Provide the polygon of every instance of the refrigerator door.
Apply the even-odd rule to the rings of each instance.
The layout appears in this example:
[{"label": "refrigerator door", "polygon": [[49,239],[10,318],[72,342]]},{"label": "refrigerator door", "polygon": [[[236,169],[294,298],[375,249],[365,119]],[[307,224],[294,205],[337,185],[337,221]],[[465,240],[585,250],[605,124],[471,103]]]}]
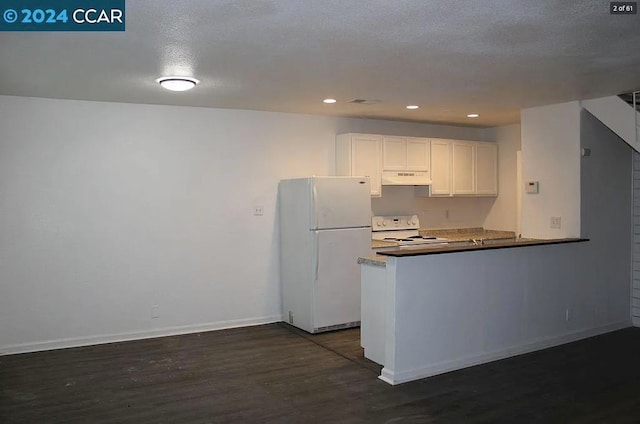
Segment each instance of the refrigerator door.
[{"label": "refrigerator door", "polygon": [[335,229],[342,228],[367,227],[371,226],[371,203],[369,178],[365,177],[310,177],[312,204],[310,210],[310,229]]},{"label": "refrigerator door", "polygon": [[354,228],[353,229],[321,230],[312,232],[314,240],[315,254],[312,272],[314,272],[313,281],[312,305],[313,315],[313,332],[335,328],[358,325],[360,318],[360,267],[357,263],[358,256],[367,256],[370,252],[370,228]]}]

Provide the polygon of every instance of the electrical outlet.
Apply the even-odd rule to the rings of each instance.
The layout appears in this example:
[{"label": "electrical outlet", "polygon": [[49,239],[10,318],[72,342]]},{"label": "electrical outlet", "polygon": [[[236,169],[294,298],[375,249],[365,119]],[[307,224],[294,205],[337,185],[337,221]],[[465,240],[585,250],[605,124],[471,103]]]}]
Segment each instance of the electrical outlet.
[{"label": "electrical outlet", "polygon": [[550,220],[550,228],[555,229],[560,229],[561,227],[561,217],[551,217]]},{"label": "electrical outlet", "polygon": [[260,205],[256,205],[253,209],[253,215],[256,216],[263,216],[264,212],[264,207]]},{"label": "electrical outlet", "polygon": [[151,318],[154,319],[159,318],[159,305],[152,305],[151,308]]}]

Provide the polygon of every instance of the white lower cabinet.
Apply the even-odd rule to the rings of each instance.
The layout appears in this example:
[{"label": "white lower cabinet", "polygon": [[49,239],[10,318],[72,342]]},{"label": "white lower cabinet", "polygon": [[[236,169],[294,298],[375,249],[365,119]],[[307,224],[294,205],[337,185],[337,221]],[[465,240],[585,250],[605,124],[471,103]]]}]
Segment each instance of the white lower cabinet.
[{"label": "white lower cabinet", "polygon": [[361,345],[364,350],[364,356],[368,359],[381,365],[384,365],[385,355],[385,289],[386,267],[363,264],[361,267]]}]

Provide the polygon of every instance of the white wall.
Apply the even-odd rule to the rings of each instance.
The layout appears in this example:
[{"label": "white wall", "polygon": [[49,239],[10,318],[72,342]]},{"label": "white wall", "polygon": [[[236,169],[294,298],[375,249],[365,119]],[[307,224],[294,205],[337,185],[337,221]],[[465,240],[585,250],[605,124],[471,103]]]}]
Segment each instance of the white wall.
[{"label": "white wall", "polygon": [[483,225],[487,229],[510,231],[517,231],[517,178],[516,155],[521,148],[521,129],[519,124],[512,125],[494,128],[487,130],[489,137],[495,139],[498,145],[498,167],[499,193],[487,215]]},{"label": "white wall", "polygon": [[417,214],[422,228],[450,228],[473,227],[482,227],[489,212],[496,198],[466,198],[462,197],[444,198],[416,197],[414,187],[396,186],[383,187],[383,198],[372,198],[372,205],[373,213],[377,215],[396,215]]},{"label": "white wall", "polygon": [[[521,135],[523,166],[523,182],[539,181],[539,194],[522,194],[522,233],[523,237],[547,238],[580,237],[580,102],[565,103],[522,110],[521,118]],[[550,229],[550,217],[561,217],[561,229]]]},{"label": "white wall", "polygon": [[[0,96],[0,329],[0,354],[243,325],[281,320],[278,259],[277,184],[281,178],[333,174],[335,134],[345,132],[363,132],[482,140],[483,131],[471,128],[248,111],[23,98]],[[264,217],[253,217],[253,205],[264,205]],[[159,305],[159,318],[151,319],[151,305]]]},{"label": "white wall", "polygon": [[593,264],[592,271],[599,279],[607,282],[605,287],[586,282],[584,290],[596,293],[601,300],[596,303],[602,305],[601,309],[612,308],[623,310],[630,310],[632,239],[634,232],[639,231],[632,224],[632,200],[633,150],[620,138],[584,109],[581,113],[581,146],[591,149],[591,154],[581,158],[581,236],[590,239],[591,248],[580,261]]},{"label": "white wall", "polygon": [[636,125],[640,124],[640,114],[631,106],[617,96],[609,96],[609,97],[585,100],[581,101],[581,106],[587,110],[618,136],[636,150],[640,150],[640,141],[638,138]]}]

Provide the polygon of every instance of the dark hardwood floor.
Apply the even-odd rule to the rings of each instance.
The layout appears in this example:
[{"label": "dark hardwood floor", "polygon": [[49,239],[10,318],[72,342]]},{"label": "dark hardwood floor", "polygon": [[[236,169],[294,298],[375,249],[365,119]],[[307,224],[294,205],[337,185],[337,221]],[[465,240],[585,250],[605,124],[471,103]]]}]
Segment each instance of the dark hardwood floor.
[{"label": "dark hardwood floor", "polygon": [[147,340],[0,357],[0,423],[304,423],[605,423],[640,423],[640,328],[631,328],[566,345],[393,387],[377,379],[380,367],[362,357],[358,328],[313,336],[283,324],[261,326]]}]

